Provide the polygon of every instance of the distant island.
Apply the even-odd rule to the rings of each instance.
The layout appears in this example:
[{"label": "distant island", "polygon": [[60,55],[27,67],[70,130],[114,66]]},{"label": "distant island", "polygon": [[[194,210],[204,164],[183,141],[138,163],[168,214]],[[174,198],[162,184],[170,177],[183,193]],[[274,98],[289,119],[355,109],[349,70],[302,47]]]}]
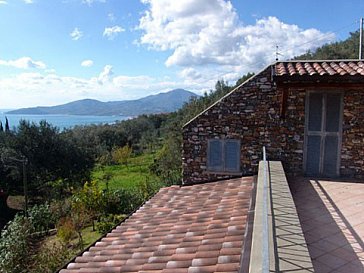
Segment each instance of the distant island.
[{"label": "distant island", "polygon": [[175,111],[180,108],[193,97],[199,97],[195,93],[182,89],[175,89],[168,92],[155,95],[148,96],[140,99],[134,100],[115,101],[103,102],[91,99],[84,99],[60,105],[48,107],[41,106],[29,108],[24,108],[10,111],[6,114],[48,115],[83,115],[106,116],[112,116],[116,115],[125,116],[137,116],[143,114],[166,113]]}]

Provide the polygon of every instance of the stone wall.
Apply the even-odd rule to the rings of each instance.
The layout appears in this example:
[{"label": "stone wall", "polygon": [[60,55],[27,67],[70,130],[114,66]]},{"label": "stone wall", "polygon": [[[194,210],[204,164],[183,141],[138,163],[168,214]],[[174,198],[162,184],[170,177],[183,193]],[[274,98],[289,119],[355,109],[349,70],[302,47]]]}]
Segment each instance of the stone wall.
[{"label": "stone wall", "polygon": [[342,150],[341,148],[341,164],[340,171],[343,176],[362,178],[364,178],[364,87],[360,90],[350,90],[345,91],[344,96],[343,121]]},{"label": "stone wall", "polygon": [[281,154],[280,134],[279,132],[280,124],[279,113],[281,96],[271,80],[271,67],[268,68],[209,108],[198,116],[184,127],[183,132],[183,180],[185,184],[215,180],[230,177],[225,174],[210,173],[207,169],[207,143],[208,139],[216,138],[225,139],[241,139],[241,168],[243,176],[257,173],[258,163],[262,156],[262,148],[265,144],[270,155],[275,158]]},{"label": "stone wall", "polygon": [[[302,87],[287,89],[285,112],[283,117],[281,110],[283,91],[282,87],[277,88],[276,84],[272,79],[272,70],[270,66],[263,71],[210,107],[183,127],[183,184],[189,184],[228,178],[232,176],[222,173],[214,173],[207,170],[207,145],[208,139],[216,138],[223,139],[241,139],[241,175],[252,175],[257,173],[259,161],[262,157],[262,147],[266,145],[268,160],[281,160],[287,173],[294,175],[303,175],[304,134],[305,118],[305,98],[306,90]],[[346,90],[344,98],[343,140],[341,162],[341,173],[345,176],[363,177],[364,171],[364,91]],[[313,90],[320,87],[315,84],[316,88],[308,89]]]}]

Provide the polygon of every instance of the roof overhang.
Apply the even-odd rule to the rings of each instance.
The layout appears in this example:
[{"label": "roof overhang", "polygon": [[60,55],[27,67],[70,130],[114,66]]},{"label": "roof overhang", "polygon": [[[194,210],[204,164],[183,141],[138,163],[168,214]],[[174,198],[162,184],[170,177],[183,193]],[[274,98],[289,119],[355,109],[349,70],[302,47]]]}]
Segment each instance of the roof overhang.
[{"label": "roof overhang", "polygon": [[325,85],[333,85],[338,84],[353,85],[364,84],[364,63],[360,60],[298,60],[294,61],[278,62],[272,65],[273,80],[279,85],[318,85],[316,84]]}]

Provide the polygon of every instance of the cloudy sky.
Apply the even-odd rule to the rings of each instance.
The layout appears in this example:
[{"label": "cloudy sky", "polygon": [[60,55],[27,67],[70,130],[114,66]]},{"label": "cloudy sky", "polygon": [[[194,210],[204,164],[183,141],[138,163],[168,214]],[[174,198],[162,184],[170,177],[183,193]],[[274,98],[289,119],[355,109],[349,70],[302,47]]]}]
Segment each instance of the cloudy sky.
[{"label": "cloudy sky", "polygon": [[0,0],[0,109],[7,109],[43,105],[54,105],[85,98],[91,98],[103,101],[133,99],[177,88],[183,88],[201,93],[212,88],[219,78],[232,83],[247,72],[256,72],[275,60],[276,45],[279,45],[280,59],[285,60],[326,43],[347,38],[350,32],[359,28],[359,18],[364,15],[364,0],[309,0],[303,1],[281,0],[230,0],[58,0]]}]

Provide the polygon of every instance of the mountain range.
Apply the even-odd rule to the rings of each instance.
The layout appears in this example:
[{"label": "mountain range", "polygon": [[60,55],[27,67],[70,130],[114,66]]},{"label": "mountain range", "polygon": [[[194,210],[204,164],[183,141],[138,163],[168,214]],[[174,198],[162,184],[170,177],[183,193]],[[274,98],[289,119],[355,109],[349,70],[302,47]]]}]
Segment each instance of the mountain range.
[{"label": "mountain range", "polygon": [[116,115],[127,116],[135,116],[143,114],[166,113],[175,111],[180,108],[181,108],[184,103],[189,101],[193,97],[199,97],[195,93],[182,89],[175,89],[168,92],[155,95],[151,95],[140,99],[134,100],[115,101],[103,102],[91,99],[86,99],[75,101],[65,104],[47,107],[41,106],[29,108],[25,108],[9,111],[8,114],[18,114],[41,115],[59,114],[62,115],[85,115],[108,116]]}]

